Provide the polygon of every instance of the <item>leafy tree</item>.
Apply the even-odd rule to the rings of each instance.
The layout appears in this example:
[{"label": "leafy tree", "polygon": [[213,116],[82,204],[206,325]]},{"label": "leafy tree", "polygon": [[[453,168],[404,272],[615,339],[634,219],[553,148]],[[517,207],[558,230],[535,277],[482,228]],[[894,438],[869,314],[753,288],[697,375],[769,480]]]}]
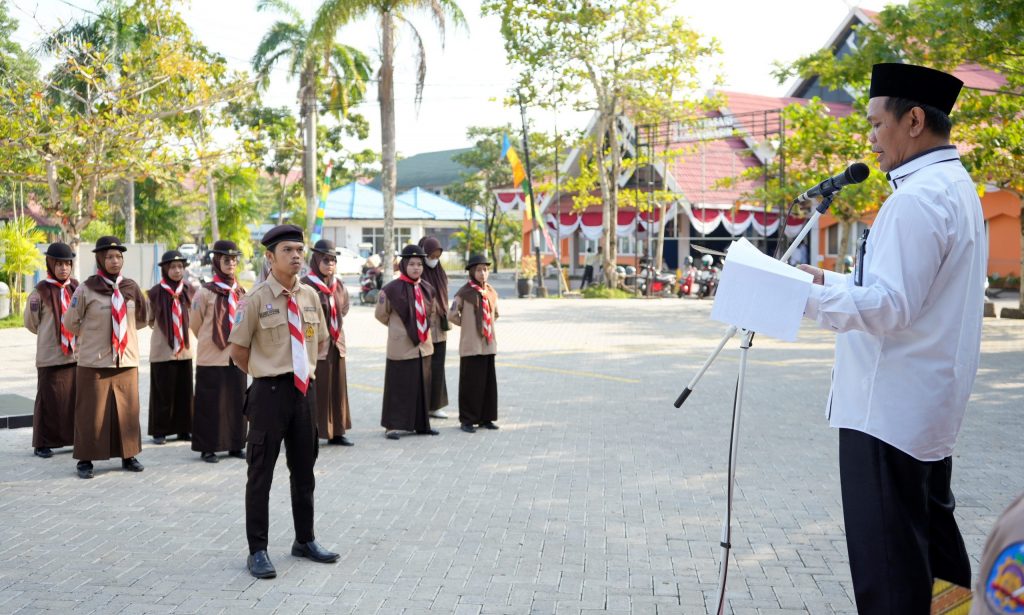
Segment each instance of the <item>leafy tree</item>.
[{"label": "leafy tree", "polygon": [[171,247],[191,238],[182,224],[182,217],[192,206],[189,200],[183,198],[182,190],[178,184],[171,182],[162,183],[151,177],[148,177],[142,181],[135,181],[136,209],[136,220],[139,237],[143,242],[163,243]]},{"label": "leafy tree", "polygon": [[[777,69],[780,81],[797,74],[806,77],[817,75],[824,86],[858,93],[857,110],[863,110],[872,64],[879,62],[905,61],[950,71],[966,64],[996,72],[1006,80],[1001,86],[981,89],[965,88],[952,115],[954,123],[952,141],[964,145],[962,157],[965,165],[979,184],[990,184],[1024,197],[1024,88],[1024,55],[1020,50],[1020,41],[1024,40],[1024,4],[1016,0],[918,0],[905,6],[888,6],[877,15],[877,22],[857,28],[858,45],[855,51],[838,59],[827,49]],[[1022,197],[1021,225],[1021,262],[1024,269],[1024,202]],[[1020,309],[1024,312],[1024,298],[1022,294]]]},{"label": "leafy tree", "polygon": [[336,42],[336,31],[345,21],[343,15],[325,16],[327,2],[318,11],[314,24],[307,24],[296,9],[285,0],[259,0],[257,10],[274,10],[285,15],[288,21],[276,21],[262,39],[252,59],[252,66],[264,88],[269,84],[270,72],[279,62],[286,61],[288,74],[299,82],[300,117],[304,136],[303,162],[304,194],[306,201],[307,232],[311,233],[318,201],[317,140],[318,113],[321,97],[326,96],[326,108],[341,120],[347,117],[351,106],[360,101],[364,95],[370,72],[369,60],[360,50]]},{"label": "leafy tree", "polygon": [[483,12],[500,16],[507,55],[521,71],[517,90],[528,102],[547,107],[568,99],[576,109],[596,112],[596,142],[590,149],[594,155],[603,211],[604,272],[610,285],[615,283],[617,209],[619,205],[619,180],[623,167],[623,127],[620,118],[628,114],[640,122],[678,117],[692,111],[700,83],[700,71],[717,50],[717,44],[689,28],[681,17],[668,17],[664,0],[483,0]]},{"label": "leafy tree", "polygon": [[[245,259],[250,259],[254,252],[254,247],[250,234],[250,224],[264,220],[270,212],[270,204],[274,202],[269,198],[265,186],[261,186],[259,179],[259,171],[251,167],[231,166],[219,169],[216,174],[216,191],[215,196],[217,203],[218,222],[222,238],[235,241],[243,253]],[[207,220],[208,232],[210,222]]]},{"label": "leafy tree", "polygon": [[[465,27],[466,21],[462,11],[454,0],[323,0],[312,30],[322,36],[333,35],[341,25],[363,17],[372,16],[379,21],[381,33],[381,65],[378,76],[378,97],[380,105],[382,133],[382,162],[381,185],[384,201],[384,254],[395,254],[394,237],[394,207],[397,190],[394,89],[394,56],[398,25],[407,25],[417,44],[417,68],[416,99],[417,105],[422,97],[427,67],[422,37],[411,21],[407,19],[406,12],[411,9],[429,10],[440,32],[443,41],[448,22]],[[385,281],[391,279],[393,272],[387,266],[384,271]]]},{"label": "leafy tree", "polygon": [[24,216],[18,219],[6,222],[0,225],[0,269],[12,283],[13,313],[21,313],[25,294],[22,277],[36,272],[43,263],[43,257],[36,245],[46,241],[46,235],[37,229],[34,220]]},{"label": "leafy tree", "polygon": [[34,80],[39,69],[38,62],[17,43],[10,38],[17,30],[17,21],[10,17],[6,1],[0,0],[0,87],[8,87],[15,83]]}]

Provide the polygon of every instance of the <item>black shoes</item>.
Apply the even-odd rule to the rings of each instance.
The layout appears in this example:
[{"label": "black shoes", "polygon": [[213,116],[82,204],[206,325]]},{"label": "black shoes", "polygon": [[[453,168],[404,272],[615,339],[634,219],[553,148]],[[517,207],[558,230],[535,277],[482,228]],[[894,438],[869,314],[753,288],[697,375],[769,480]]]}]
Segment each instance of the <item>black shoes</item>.
[{"label": "black shoes", "polygon": [[490,421],[487,421],[480,424],[481,427],[486,429],[493,430],[498,430],[499,428],[497,425]]},{"label": "black shoes", "polygon": [[342,435],[341,436],[337,436],[328,440],[328,444],[334,445],[349,446],[354,446],[354,442],[350,441],[346,436]]},{"label": "black shoes", "polygon": [[439,435],[440,432],[434,429],[430,428],[429,429],[423,430],[417,430],[416,433],[420,435],[433,435],[431,436]]},{"label": "black shoes", "polygon": [[177,440],[180,441],[191,441],[191,435],[188,433],[180,433],[178,434],[177,435]]},{"label": "black shoes", "polygon": [[460,427],[462,431],[469,433],[474,433],[476,432],[476,428],[471,424],[462,423]]},{"label": "black shoes", "polygon": [[34,455],[46,459],[53,457],[53,452],[51,448],[47,447],[39,447],[34,449]]},{"label": "black shoes", "polygon": [[144,470],[144,466],[134,457],[130,457],[132,458],[122,459],[122,468],[127,471],[134,472],[141,472]]},{"label": "black shoes", "polygon": [[154,436],[153,439],[153,443],[157,445],[162,445],[166,443],[166,436]]},{"label": "black shoes", "polygon": [[385,436],[387,439],[392,440],[398,440],[400,439],[400,435],[398,431],[386,431]]},{"label": "black shoes", "polygon": [[206,462],[211,463],[218,463],[219,461],[218,457],[217,457],[216,453],[212,452],[202,452],[201,455],[201,459]]},{"label": "black shoes", "polygon": [[244,450],[234,450],[227,453],[231,457],[243,459],[247,456]]},{"label": "black shoes", "polygon": [[79,461],[76,468],[79,478],[86,479],[90,479],[94,477],[94,471],[93,464],[89,461]]},{"label": "black shoes", "polygon": [[297,542],[293,542],[291,554],[296,557],[303,557],[319,563],[331,563],[336,562],[339,558],[339,554],[328,551],[322,547],[314,540],[305,544]]},{"label": "black shoes", "polygon": [[252,576],[259,579],[270,579],[276,577],[276,570],[271,562],[268,554],[266,550],[261,550],[249,555],[247,559],[247,568]]}]

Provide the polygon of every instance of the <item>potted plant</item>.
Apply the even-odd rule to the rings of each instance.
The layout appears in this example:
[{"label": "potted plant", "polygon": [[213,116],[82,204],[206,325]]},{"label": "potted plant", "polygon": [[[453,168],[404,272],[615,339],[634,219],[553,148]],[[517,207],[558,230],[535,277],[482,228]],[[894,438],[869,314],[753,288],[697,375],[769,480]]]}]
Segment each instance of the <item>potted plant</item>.
[{"label": "potted plant", "polygon": [[534,256],[524,255],[521,260],[519,268],[517,272],[517,291],[520,298],[528,297],[532,294],[534,283],[534,279],[537,273],[536,260]]}]

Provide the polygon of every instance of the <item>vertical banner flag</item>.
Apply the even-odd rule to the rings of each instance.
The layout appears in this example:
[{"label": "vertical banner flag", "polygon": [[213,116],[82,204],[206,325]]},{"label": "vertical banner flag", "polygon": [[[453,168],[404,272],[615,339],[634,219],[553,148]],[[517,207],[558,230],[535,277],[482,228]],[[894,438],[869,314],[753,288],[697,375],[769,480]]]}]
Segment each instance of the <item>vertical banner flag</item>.
[{"label": "vertical banner flag", "polygon": [[311,243],[315,243],[322,238],[326,207],[326,203],[330,190],[330,178],[333,162],[328,162],[326,167],[317,210],[314,228],[311,239]]},{"label": "vertical banner flag", "polygon": [[513,186],[517,188],[526,177],[526,172],[524,167],[516,152],[512,147],[507,134],[503,134],[503,139],[501,157],[506,157],[512,166],[513,176]]}]

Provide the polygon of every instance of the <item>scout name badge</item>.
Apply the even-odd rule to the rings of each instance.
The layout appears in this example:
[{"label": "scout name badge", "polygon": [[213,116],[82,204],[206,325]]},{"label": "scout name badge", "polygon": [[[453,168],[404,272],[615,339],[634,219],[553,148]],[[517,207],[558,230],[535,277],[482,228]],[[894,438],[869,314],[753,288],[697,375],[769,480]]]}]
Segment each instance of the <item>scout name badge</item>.
[{"label": "scout name badge", "polygon": [[936,578],[933,584],[931,611],[931,615],[969,615],[972,595],[971,590],[951,583],[942,579]]}]

